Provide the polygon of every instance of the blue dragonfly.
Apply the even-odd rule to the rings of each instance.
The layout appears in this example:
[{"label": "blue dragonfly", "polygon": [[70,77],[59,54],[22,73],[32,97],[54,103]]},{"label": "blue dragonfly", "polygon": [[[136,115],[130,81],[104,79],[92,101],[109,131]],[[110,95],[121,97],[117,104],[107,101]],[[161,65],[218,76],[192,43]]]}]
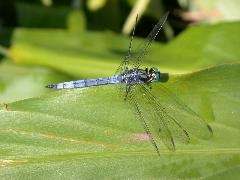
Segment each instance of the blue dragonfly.
[{"label": "blue dragonfly", "polygon": [[[136,54],[132,56],[132,45],[136,24],[135,25],[132,33],[127,54],[120,65],[117,69],[115,75],[111,77],[80,80],[47,85],[46,87],[56,89],[81,88],[111,84],[115,84],[123,95],[123,99],[129,103],[133,108],[137,118],[140,120],[158,155],[160,155],[159,146],[162,141],[170,151],[175,151],[175,141],[179,141],[185,143],[189,143],[191,138],[190,134],[192,134],[203,139],[207,139],[211,137],[213,132],[210,126],[195,112],[167,88],[162,83],[158,83],[157,87],[161,94],[157,98],[151,91],[151,84],[155,82],[160,82],[163,74],[156,67],[146,68],[140,68],[142,61],[147,54],[151,45],[166,21],[169,13],[167,12],[158,22],[149,34],[145,40],[139,47]],[[136,18],[136,22],[137,24],[137,16]]]}]

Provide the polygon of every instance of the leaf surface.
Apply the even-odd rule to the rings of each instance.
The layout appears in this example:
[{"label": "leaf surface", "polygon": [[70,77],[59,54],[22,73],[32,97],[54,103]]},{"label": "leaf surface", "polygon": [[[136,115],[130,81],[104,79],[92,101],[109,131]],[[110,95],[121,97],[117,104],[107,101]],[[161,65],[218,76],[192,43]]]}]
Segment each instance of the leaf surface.
[{"label": "leaf surface", "polygon": [[[117,94],[114,86],[107,86],[67,90],[54,91],[38,98],[32,98],[8,104],[7,107],[3,106],[0,112],[0,135],[1,173],[6,178],[24,179],[47,178],[57,179],[62,178],[70,178],[92,179],[97,177],[103,179],[118,179],[122,178],[145,179],[159,179],[196,178],[219,177],[222,173],[226,177],[238,177],[240,162],[240,126],[239,122],[240,88],[239,84],[240,64],[229,64],[206,69],[198,72],[175,76],[170,75],[169,81],[163,85],[168,88],[195,111],[200,113],[213,129],[213,137],[207,141],[198,139],[193,136],[189,145],[176,143],[176,152],[171,152],[162,144],[159,157],[145,135],[144,129],[135,117],[130,108]],[[156,96],[161,95],[160,83],[154,83],[152,93]],[[162,102],[167,105],[168,99],[162,98]],[[204,106],[210,107],[205,111]]]}]

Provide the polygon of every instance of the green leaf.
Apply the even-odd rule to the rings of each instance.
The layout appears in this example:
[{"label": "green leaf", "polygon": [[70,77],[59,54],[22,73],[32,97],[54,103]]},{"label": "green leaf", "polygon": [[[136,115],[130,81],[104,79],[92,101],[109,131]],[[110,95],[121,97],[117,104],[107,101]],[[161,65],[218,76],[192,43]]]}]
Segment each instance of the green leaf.
[{"label": "green leaf", "polygon": [[[240,154],[240,127],[239,122],[240,88],[239,84],[240,76],[240,64],[231,64],[214,67],[193,73],[176,76],[170,75],[169,81],[163,85],[177,95],[194,110],[209,118],[206,119],[213,129],[213,138],[207,141],[201,140],[194,137],[189,145],[178,143],[176,152],[170,152],[162,145],[159,158],[150,142],[145,139],[137,139],[144,135],[145,131],[123,99],[117,95],[116,88],[112,85],[88,88],[54,91],[38,98],[33,98],[20,101],[3,106],[0,115],[1,119],[0,124],[0,154],[1,175],[7,179],[34,179],[39,178],[58,179],[62,178],[83,179],[176,179],[181,178],[185,179],[192,178],[218,178],[222,177],[235,179],[239,178]],[[159,87],[160,83],[154,83],[152,91],[157,98],[161,93]],[[202,104],[206,104],[211,110],[202,108]],[[166,99],[162,98],[163,103],[167,104]]]},{"label": "green leaf", "polygon": [[67,16],[71,9],[72,8],[62,6],[58,7],[48,7],[36,5],[28,3],[16,3],[16,9],[18,25],[21,27],[42,27],[61,28],[65,28],[66,26]]},{"label": "green leaf", "polygon": [[75,33],[81,33],[86,30],[86,18],[83,12],[79,10],[73,10],[69,13],[67,21],[68,29],[70,32]]},{"label": "green leaf", "polygon": [[[129,38],[124,38],[108,32],[104,33],[92,32],[88,32],[80,34],[72,34],[68,32],[59,30],[39,30],[17,29],[14,33],[11,51],[13,60],[18,63],[48,66],[62,72],[70,74],[77,78],[81,78],[107,76],[111,76],[126,54],[129,42]],[[240,44],[240,39],[237,35],[240,28],[240,22],[234,23],[227,23],[215,25],[205,25],[193,27],[187,30],[179,36],[172,42],[164,46],[154,42],[148,55],[144,61],[145,65],[157,66],[161,71],[174,72],[189,72],[220,64],[229,63],[235,63],[239,62],[240,52],[236,44]],[[138,44],[144,40],[135,38],[133,44],[135,50]]]},{"label": "green leaf", "polygon": [[23,99],[39,96],[47,92],[49,92],[49,90],[45,88],[45,85],[50,83],[54,81],[64,81],[69,80],[69,77],[62,75],[58,74],[55,72],[46,68],[34,67],[28,67],[21,65],[15,65],[11,63],[7,63],[5,62],[0,64],[0,102],[8,103]]}]

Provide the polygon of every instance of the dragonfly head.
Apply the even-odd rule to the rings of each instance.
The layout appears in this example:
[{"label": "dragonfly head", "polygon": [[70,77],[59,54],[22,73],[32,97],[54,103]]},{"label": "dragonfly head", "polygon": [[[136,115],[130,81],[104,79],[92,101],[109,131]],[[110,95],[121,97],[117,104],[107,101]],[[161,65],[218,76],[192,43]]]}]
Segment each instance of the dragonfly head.
[{"label": "dragonfly head", "polygon": [[149,74],[152,82],[156,81],[160,81],[160,72],[156,67],[152,67],[149,71]]}]

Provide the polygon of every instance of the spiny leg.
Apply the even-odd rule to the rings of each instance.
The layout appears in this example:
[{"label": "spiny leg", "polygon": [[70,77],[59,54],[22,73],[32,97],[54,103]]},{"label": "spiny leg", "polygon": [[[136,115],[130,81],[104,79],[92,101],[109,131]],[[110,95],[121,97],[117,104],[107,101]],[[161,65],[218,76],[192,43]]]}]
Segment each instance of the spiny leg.
[{"label": "spiny leg", "polygon": [[125,94],[124,100],[126,100],[129,93],[131,89],[131,85],[126,85],[126,88],[125,91],[126,89]]}]

